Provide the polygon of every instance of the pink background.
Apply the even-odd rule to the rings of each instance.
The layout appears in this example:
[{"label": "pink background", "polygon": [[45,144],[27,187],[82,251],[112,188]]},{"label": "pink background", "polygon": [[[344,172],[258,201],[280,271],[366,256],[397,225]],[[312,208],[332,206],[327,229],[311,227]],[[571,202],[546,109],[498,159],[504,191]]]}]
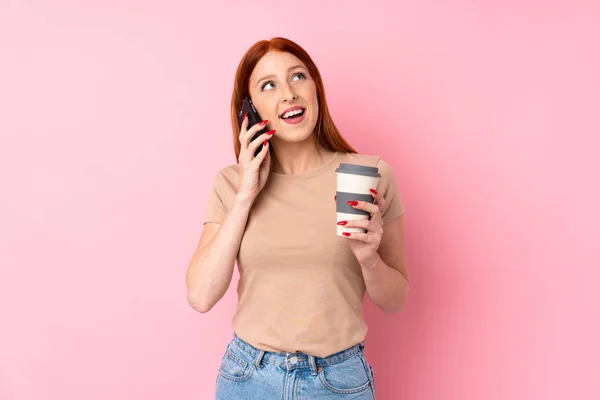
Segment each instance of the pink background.
[{"label": "pink background", "polygon": [[241,2],[169,2],[168,1],[0,1],[0,322],[0,400],[212,399],[218,365],[231,333],[230,322],[236,302],[235,281],[224,299],[209,314],[199,314],[186,304],[185,269],[199,238],[210,182],[219,168],[234,162],[228,109],[234,71],[243,52],[256,40],[282,35],[297,41],[311,53],[322,72],[333,117],[345,136],[362,152],[383,155],[395,169],[406,208],[406,248],[412,283],[409,303],[400,313],[387,317],[367,302],[367,353],[375,368],[379,400],[600,399],[600,318],[598,288],[600,257],[600,139],[600,8],[595,1],[387,1],[366,6],[365,1]]}]

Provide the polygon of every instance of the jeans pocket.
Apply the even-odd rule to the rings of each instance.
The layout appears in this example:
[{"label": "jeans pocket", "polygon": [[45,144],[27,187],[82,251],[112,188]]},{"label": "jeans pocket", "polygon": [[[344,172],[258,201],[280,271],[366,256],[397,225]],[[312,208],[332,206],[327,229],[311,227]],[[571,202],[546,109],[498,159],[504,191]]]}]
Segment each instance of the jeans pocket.
[{"label": "jeans pocket", "polygon": [[374,370],[369,364],[369,368],[371,375],[371,385],[373,393],[373,397],[375,398],[376,396],[376,388],[375,381]]},{"label": "jeans pocket", "polygon": [[333,393],[340,394],[356,394],[368,390],[371,385],[370,378],[365,369],[359,353],[341,362],[333,364],[325,365],[319,368],[319,378],[323,386]]},{"label": "jeans pocket", "polygon": [[240,351],[234,348],[233,345],[229,345],[226,350],[219,368],[219,375],[222,377],[231,381],[242,382],[250,378],[255,368],[255,367],[251,360]]},{"label": "jeans pocket", "polygon": [[374,399],[376,396],[376,392],[375,381],[374,370],[367,359],[363,351],[360,356],[369,377],[369,380],[371,385],[371,389],[373,397]]}]

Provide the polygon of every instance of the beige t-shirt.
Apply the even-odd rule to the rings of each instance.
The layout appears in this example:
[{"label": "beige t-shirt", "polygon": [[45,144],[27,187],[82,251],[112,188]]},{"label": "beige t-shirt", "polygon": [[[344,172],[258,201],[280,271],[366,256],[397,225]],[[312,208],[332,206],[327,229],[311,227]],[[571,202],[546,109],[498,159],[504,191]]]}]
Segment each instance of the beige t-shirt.
[{"label": "beige t-shirt", "polygon": [[[364,339],[367,329],[363,316],[363,304],[366,288],[360,266],[348,245],[348,239],[336,235],[336,209],[334,197],[336,193],[336,168],[343,162],[379,167],[382,176],[377,189],[387,201],[382,216],[385,225],[403,214],[404,208],[393,172],[388,163],[379,157],[346,153],[336,153],[323,166],[316,170],[301,174],[289,175],[272,172],[265,186],[253,204],[241,243],[237,261],[240,274],[238,285],[238,304],[233,320],[233,329],[240,338],[265,351],[286,352],[302,352],[319,357],[324,357],[353,346]],[[222,223],[233,203],[239,178],[238,165],[232,165],[219,170],[213,185],[204,222]]]}]

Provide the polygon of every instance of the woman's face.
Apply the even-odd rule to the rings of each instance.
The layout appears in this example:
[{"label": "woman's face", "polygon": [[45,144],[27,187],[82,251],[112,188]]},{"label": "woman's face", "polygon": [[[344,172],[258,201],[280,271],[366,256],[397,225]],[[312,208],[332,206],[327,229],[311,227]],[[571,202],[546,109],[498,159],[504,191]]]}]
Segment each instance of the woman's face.
[{"label": "woman's face", "polygon": [[308,138],[312,133],[316,124],[319,110],[315,83],[303,63],[295,56],[287,52],[271,51],[261,58],[255,67],[250,77],[249,84],[250,96],[258,112],[263,119],[268,119],[268,128],[276,130],[273,139],[291,142],[300,142]]}]

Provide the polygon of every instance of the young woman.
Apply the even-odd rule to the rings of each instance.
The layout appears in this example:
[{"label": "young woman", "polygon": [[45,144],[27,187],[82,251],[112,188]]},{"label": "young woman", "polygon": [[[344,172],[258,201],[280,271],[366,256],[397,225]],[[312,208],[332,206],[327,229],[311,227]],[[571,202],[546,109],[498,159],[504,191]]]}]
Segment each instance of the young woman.
[{"label": "young woman", "polygon": [[[199,312],[208,312],[223,296],[230,284],[236,260],[240,274],[237,309],[233,318],[233,338],[226,348],[217,377],[216,399],[220,400],[259,399],[373,399],[375,395],[373,370],[365,356],[364,343],[367,327],[363,318],[363,299],[366,291],[374,304],[385,312],[392,313],[404,305],[409,287],[403,247],[403,205],[391,167],[380,157],[357,154],[339,133],[328,111],[323,84],[317,67],[303,48],[284,37],[255,43],[242,58],[235,77],[231,106],[231,119],[237,164],[222,168],[213,183],[201,238],[187,271],[188,302]],[[378,167],[381,177],[377,188],[371,190],[374,201],[348,201],[350,206],[370,213],[369,220],[337,222],[335,201],[336,187],[336,169],[342,162]],[[250,97],[264,121],[248,129],[248,117],[238,124],[238,113],[246,95]],[[338,237],[335,230],[340,226],[366,228],[366,233],[348,233]],[[269,130],[255,139],[250,139],[265,127]]]}]

